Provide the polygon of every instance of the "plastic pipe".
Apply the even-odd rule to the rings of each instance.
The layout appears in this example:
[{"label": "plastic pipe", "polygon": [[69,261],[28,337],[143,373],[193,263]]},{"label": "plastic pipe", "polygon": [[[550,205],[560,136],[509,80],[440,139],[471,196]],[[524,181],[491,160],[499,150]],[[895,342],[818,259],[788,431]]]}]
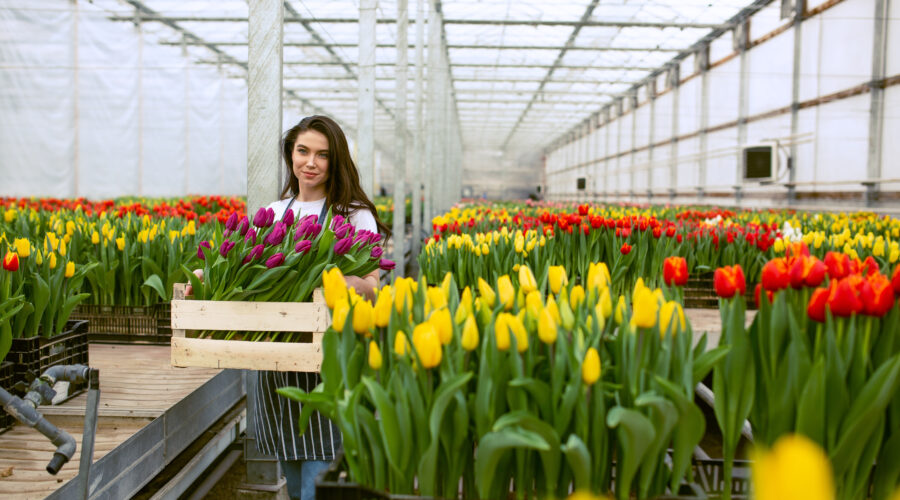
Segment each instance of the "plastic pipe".
[{"label": "plastic pipe", "polygon": [[74,455],[76,448],[76,442],[71,436],[48,421],[36,410],[31,401],[27,402],[16,396],[12,395],[0,387],[0,401],[5,411],[24,424],[36,429],[48,438],[57,448],[51,460],[46,469],[50,474],[55,475],[66,462]]}]

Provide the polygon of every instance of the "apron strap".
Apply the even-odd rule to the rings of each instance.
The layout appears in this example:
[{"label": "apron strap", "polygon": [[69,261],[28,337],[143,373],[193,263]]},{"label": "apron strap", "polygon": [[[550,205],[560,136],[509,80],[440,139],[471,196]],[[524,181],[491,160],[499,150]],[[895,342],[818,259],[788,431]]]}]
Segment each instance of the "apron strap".
[{"label": "apron strap", "polygon": [[285,210],[282,215],[281,220],[283,220],[288,211],[289,210],[290,210],[296,198],[292,197],[289,202]]},{"label": "apron strap", "polygon": [[[327,214],[327,199],[323,205],[318,217],[318,223],[322,224]],[[281,219],[283,220],[288,210],[290,210],[296,198],[292,197],[289,202],[283,214]]]}]

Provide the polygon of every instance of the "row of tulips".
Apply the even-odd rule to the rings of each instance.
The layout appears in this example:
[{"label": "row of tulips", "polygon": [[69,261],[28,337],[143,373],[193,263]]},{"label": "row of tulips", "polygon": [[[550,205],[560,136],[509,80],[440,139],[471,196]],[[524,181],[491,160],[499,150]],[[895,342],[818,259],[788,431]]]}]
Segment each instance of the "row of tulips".
[{"label": "row of tulips", "polygon": [[763,267],[757,294],[760,309],[749,328],[744,327],[744,295],[735,292],[746,286],[740,267],[718,269],[714,280],[720,299],[723,329],[720,346],[731,346],[723,361],[714,370],[715,415],[722,431],[727,483],[744,420],[750,419],[755,441],[771,447],[779,437],[793,432],[805,436],[826,451],[832,465],[837,499],[875,498],[886,499],[897,486],[900,475],[900,344],[900,309],[896,305],[900,292],[900,267],[890,277],[880,273],[877,263],[871,257],[861,264],[843,253],[828,253],[823,261],[811,255],[804,244],[790,246],[785,257],[771,260]]},{"label": "row of tulips", "polygon": [[562,498],[573,488],[602,494],[615,489],[616,498],[649,498],[677,488],[687,473],[694,448],[704,434],[704,416],[693,400],[694,387],[730,349],[725,346],[706,351],[705,335],[696,347],[673,288],[650,289],[641,282],[620,297],[612,291],[610,270],[603,264],[591,264],[585,285],[568,282],[564,269],[556,268],[535,276],[528,266],[520,266],[514,279],[507,275],[460,290],[449,272],[438,286],[401,277],[379,291],[373,304],[348,290],[337,268],[324,272],[325,301],[332,310],[333,324],[323,339],[322,384],[309,394],[295,388],[281,388],[279,393],[303,402],[302,428],[314,409],[333,420],[343,432],[344,455],[352,480],[382,490],[455,498],[462,483],[465,498],[505,498],[511,484],[518,497]]},{"label": "row of tulips", "polygon": [[[883,269],[900,261],[900,220],[863,213],[845,215],[796,213],[708,211],[654,207],[605,207],[581,205],[554,212],[535,204],[503,208],[478,206],[453,210],[433,219],[434,237],[428,240],[419,257],[420,268],[429,280],[439,279],[445,271],[453,272],[461,286],[473,286],[478,276],[498,277],[515,264],[532,266],[540,273],[541,266],[566,265],[577,276],[583,276],[590,262],[603,261],[612,265],[615,282],[633,283],[638,276],[653,284],[659,284],[657,272],[666,256],[684,256],[692,273],[700,273],[727,265],[740,265],[750,276],[757,277],[765,261],[783,254],[791,242],[804,242],[819,259],[830,251],[840,251],[855,259],[874,258]],[[540,258],[530,258],[535,240],[540,241]]]},{"label": "row of tulips", "polygon": [[[197,248],[197,258],[201,260],[204,279],[198,278],[186,264],[181,266],[182,280],[186,276],[191,282],[194,298],[201,300],[299,302],[308,301],[314,288],[322,285],[322,270],[331,263],[349,275],[361,276],[379,268],[390,271],[394,265],[393,261],[382,259],[381,235],[363,230],[358,230],[341,216],[328,213],[324,221],[318,221],[318,215],[310,215],[295,221],[294,211],[287,211],[283,219],[276,222],[274,210],[261,207],[252,220],[234,214],[220,227],[216,227],[211,238],[200,242]],[[294,334],[280,335],[276,332],[259,332],[246,340],[293,340]],[[206,332],[204,337],[232,339],[239,332]]]}]

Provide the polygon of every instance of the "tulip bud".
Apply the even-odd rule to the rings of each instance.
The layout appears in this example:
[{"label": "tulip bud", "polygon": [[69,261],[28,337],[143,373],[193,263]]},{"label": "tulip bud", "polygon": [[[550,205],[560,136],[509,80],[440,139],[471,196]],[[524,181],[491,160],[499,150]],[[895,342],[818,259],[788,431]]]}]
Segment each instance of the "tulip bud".
[{"label": "tulip bud", "polygon": [[310,240],[300,240],[295,246],[295,253],[304,253],[310,250],[312,243]]},{"label": "tulip bud", "polygon": [[551,314],[551,316],[558,326],[561,321],[560,314],[558,306],[555,300],[552,295],[547,298],[545,309]]},{"label": "tulip bud", "polygon": [[502,275],[498,280],[497,286],[500,303],[503,304],[504,310],[510,310],[513,306],[515,298],[515,290],[508,275]]},{"label": "tulip bud", "polygon": [[447,300],[442,289],[438,287],[429,287],[426,291],[427,300],[433,310],[439,309],[447,305]]},{"label": "tulip bud", "polygon": [[260,207],[256,213],[253,219],[253,225],[257,227],[264,227],[266,224],[267,215],[265,207]]},{"label": "tulip bud", "polygon": [[225,228],[230,231],[236,230],[238,226],[238,216],[237,212],[232,212],[228,218],[225,223]]},{"label": "tulip bud", "polygon": [[453,326],[449,310],[447,307],[442,307],[434,311],[430,316],[429,321],[435,328],[439,336],[440,341],[442,345],[446,345],[450,343],[453,337]]},{"label": "tulip bud", "polygon": [[479,334],[474,315],[469,315],[466,319],[464,324],[461,342],[463,348],[467,351],[471,351],[477,348],[479,340]]},{"label": "tulip bud", "polygon": [[390,271],[394,269],[396,265],[397,264],[393,261],[388,259],[381,259],[379,263],[379,268],[382,270],[386,271]]},{"label": "tulip bud", "polygon": [[497,345],[498,350],[505,351],[509,349],[510,343],[509,321],[508,317],[512,316],[507,313],[499,313],[496,319],[494,326]]},{"label": "tulip bud", "polygon": [[549,266],[548,276],[551,292],[558,295],[560,289],[568,283],[566,272],[564,266]]},{"label": "tulip bud", "polygon": [[759,500],[769,500],[785,498],[822,499],[835,499],[833,473],[826,453],[813,441],[800,434],[787,434],[778,439],[769,452],[756,452],[751,463],[753,497]]},{"label": "tulip bud", "polygon": [[381,368],[382,364],[382,356],[379,348],[376,342],[370,340],[369,347],[368,363],[370,368],[377,371]]},{"label": "tulip bud", "polygon": [[582,378],[585,384],[589,386],[593,385],[600,377],[601,371],[601,367],[599,355],[597,351],[594,347],[590,347],[586,353],[582,365]]},{"label": "tulip bud", "polygon": [[520,288],[525,295],[537,289],[537,285],[535,277],[530,268],[526,264],[519,267],[518,275]]},{"label": "tulip bud", "polygon": [[650,328],[656,325],[659,306],[658,300],[648,288],[644,287],[639,289],[632,298],[633,302],[633,310],[631,320],[635,327]]},{"label": "tulip bud", "polygon": [[585,293],[584,289],[581,285],[577,285],[572,288],[570,293],[569,300],[573,308],[577,308],[580,303],[585,299]]},{"label": "tulip bud", "polygon": [[540,293],[536,290],[529,292],[525,299],[525,309],[531,320],[537,320],[542,309],[543,309],[543,305]]},{"label": "tulip bud", "polygon": [[344,328],[350,309],[350,304],[347,297],[343,297],[335,303],[332,313],[332,328],[338,332],[342,332]]},{"label": "tulip bud", "polygon": [[353,309],[353,329],[358,334],[363,334],[371,331],[374,324],[374,312],[372,304],[366,300],[359,300],[355,305]]},{"label": "tulip bud", "polygon": [[100,236],[98,232],[97,231],[93,231],[91,236],[91,240],[92,244],[96,244],[95,245],[100,243]]},{"label": "tulip bud", "polygon": [[614,320],[617,324],[621,324],[622,322],[627,308],[624,295],[619,296],[615,310]]},{"label": "tulip bud", "polygon": [[[520,353],[524,352],[528,349],[529,341],[526,328],[525,328],[521,318],[515,315],[509,315],[508,322],[510,329],[515,336],[517,345],[517,351]],[[525,312],[522,310],[519,315]]]},{"label": "tulip bud", "polygon": [[548,308],[543,308],[538,315],[538,336],[541,341],[547,344],[551,344],[556,341],[558,334],[557,324]]},{"label": "tulip bud", "polygon": [[232,250],[235,245],[234,241],[228,240],[224,240],[219,248],[219,252],[222,257],[227,257],[229,252]]},{"label": "tulip bud", "polygon": [[375,326],[382,328],[387,327],[389,323],[391,314],[392,298],[389,290],[382,290],[379,294],[374,307],[374,320]]},{"label": "tulip bud", "polygon": [[574,328],[575,324],[575,319],[574,314],[569,304],[568,300],[563,296],[559,304],[559,309],[560,323],[565,330],[570,331]]},{"label": "tulip bud", "polygon": [[425,369],[429,369],[439,365],[442,358],[442,350],[439,335],[431,323],[426,322],[416,326],[413,332],[413,345],[421,363]]},{"label": "tulip bud", "polygon": [[406,335],[402,330],[398,330],[395,336],[394,347],[394,351],[397,356],[405,356],[409,349],[408,341]]},{"label": "tulip bud", "polygon": [[373,246],[370,252],[370,257],[374,259],[379,259],[383,254],[383,248],[379,246]]},{"label": "tulip bud", "polygon": [[265,265],[268,269],[271,269],[279,266],[283,264],[285,258],[283,253],[279,252],[267,258]]},{"label": "tulip bud", "polygon": [[4,257],[3,262],[3,269],[10,272],[16,272],[19,268],[19,256],[14,252],[7,252]]},{"label": "tulip bud", "polygon": [[496,294],[492,287],[483,279],[479,276],[478,281],[479,294],[482,300],[489,308],[493,308],[496,302]]},{"label": "tulip bud", "polygon": [[669,301],[662,306],[659,313],[660,331],[661,337],[665,337],[666,334],[670,332],[674,334],[686,330],[686,322],[681,305],[675,301]]},{"label": "tulip bud", "polygon": [[674,256],[664,259],[663,274],[664,282],[669,286],[686,286],[688,279],[688,275],[686,259],[683,257]]},{"label": "tulip bud", "polygon": [[291,209],[287,209],[284,214],[281,222],[287,227],[292,226],[295,221],[295,212]]},{"label": "tulip bud", "polygon": [[26,258],[30,256],[31,250],[31,246],[29,240],[25,238],[14,238],[14,244],[17,254],[19,258]]}]

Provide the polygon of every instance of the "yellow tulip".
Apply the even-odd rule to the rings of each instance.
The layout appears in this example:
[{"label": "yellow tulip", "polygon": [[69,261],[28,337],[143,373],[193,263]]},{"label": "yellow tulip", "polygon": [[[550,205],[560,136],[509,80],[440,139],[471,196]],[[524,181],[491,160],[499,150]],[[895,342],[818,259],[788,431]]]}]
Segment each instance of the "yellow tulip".
[{"label": "yellow tulip", "polygon": [[589,266],[587,281],[586,282],[588,291],[601,289],[609,286],[610,280],[610,276],[608,268],[605,263],[599,262],[601,263],[591,263]]},{"label": "yellow tulip", "polygon": [[577,308],[580,303],[585,299],[585,293],[584,289],[581,285],[577,285],[572,288],[570,293],[569,300],[573,308]]},{"label": "yellow tulip", "polygon": [[593,385],[600,377],[601,371],[601,364],[598,352],[594,347],[590,347],[586,353],[582,365],[582,378],[585,384],[589,386]]},{"label": "yellow tulip", "polygon": [[482,300],[489,308],[493,308],[496,302],[496,294],[492,287],[483,279],[479,277],[478,282],[479,293]]},{"label": "yellow tulip", "polygon": [[350,304],[347,297],[343,297],[335,303],[332,314],[332,328],[339,332],[343,331],[350,309]]},{"label": "yellow tulip", "polygon": [[529,341],[527,331],[520,317],[515,315],[509,315],[508,322],[509,326],[516,338],[517,346],[517,351],[521,353],[527,350],[529,345]]},{"label": "yellow tulip", "polygon": [[379,348],[376,342],[370,341],[369,345],[369,349],[368,362],[370,367],[374,370],[379,370],[382,365],[382,356]]},{"label": "yellow tulip", "polygon": [[57,258],[55,253],[54,252],[50,252],[48,257],[49,261],[49,267],[51,270],[56,268],[57,263]]},{"label": "yellow tulip", "polygon": [[348,299],[348,292],[346,282],[339,268],[335,267],[333,269],[324,271],[322,277],[324,291],[324,295],[326,303],[329,308],[334,309],[336,304],[342,299]]},{"label": "yellow tulip", "polygon": [[124,251],[125,247],[125,240],[124,236],[120,237],[115,239],[115,240],[117,247],[119,251]]},{"label": "yellow tulip", "polygon": [[395,281],[394,300],[394,306],[398,313],[402,313],[405,307],[411,311],[413,299],[412,294],[412,288],[413,280],[410,278],[400,278]]},{"label": "yellow tulip", "polygon": [[575,317],[567,299],[563,295],[559,303],[559,309],[560,323],[565,330],[570,331],[575,327]]},{"label": "yellow tulip", "polygon": [[65,278],[71,278],[74,274],[75,269],[75,265],[74,262],[70,261],[66,264],[64,275]]},{"label": "yellow tulip", "polygon": [[557,340],[558,332],[557,324],[548,308],[544,308],[538,315],[538,336],[541,341],[547,344],[552,344]]},{"label": "yellow tulip", "polygon": [[594,310],[598,320],[598,329],[601,330],[604,328],[607,317],[604,314],[602,305],[598,302],[595,306]]},{"label": "yellow tulip", "polygon": [[563,266],[550,266],[548,273],[549,285],[551,290],[554,294],[558,294],[561,288],[568,283],[566,271]]},{"label": "yellow tulip", "polygon": [[504,275],[498,278],[497,287],[499,300],[506,311],[510,310],[513,306],[516,294],[510,278],[508,275]]},{"label": "yellow tulip", "polygon": [[431,308],[433,310],[439,309],[447,305],[447,297],[443,292],[442,288],[438,287],[429,287],[426,292],[426,295]]},{"label": "yellow tulip", "polygon": [[396,355],[401,356],[405,356],[409,349],[408,348],[409,344],[405,333],[401,330],[396,332],[394,344],[394,351]]},{"label": "yellow tulip", "polygon": [[97,231],[93,231],[91,235],[91,240],[92,244],[96,244],[95,245],[100,243],[100,236],[98,232]]},{"label": "yellow tulip", "polygon": [[509,349],[510,343],[509,321],[508,317],[512,316],[507,313],[500,313],[496,318],[494,326],[498,350],[505,351]]},{"label": "yellow tulip", "polygon": [[751,466],[754,496],[755,500],[780,500],[785,499],[832,500],[836,497],[831,467],[828,458],[819,445],[804,436],[795,434],[780,437],[769,452],[757,452]]},{"label": "yellow tulip", "polygon": [[466,310],[466,314],[469,315],[474,312],[473,303],[473,298],[471,289],[467,285],[464,289],[460,297],[459,308]]},{"label": "yellow tulip", "polygon": [[39,249],[35,249],[35,260],[36,264],[40,266],[41,265],[43,264],[43,258],[42,254]]},{"label": "yellow tulip", "polygon": [[446,300],[450,295],[452,276],[452,272],[446,272],[440,287]]},{"label": "yellow tulip", "polygon": [[60,242],[59,248],[59,252],[61,256],[66,256],[67,252],[67,248],[66,243],[64,240]]},{"label": "yellow tulip", "polygon": [[520,287],[525,295],[537,289],[537,285],[535,277],[530,268],[526,265],[522,265],[519,269],[518,274]]},{"label": "yellow tulip", "polygon": [[547,299],[545,308],[548,310],[556,323],[559,324],[561,320],[558,306],[555,300],[551,294]]},{"label": "yellow tulip", "polygon": [[438,333],[430,322],[425,322],[416,326],[413,332],[413,344],[422,366],[427,369],[432,368],[440,364],[442,356],[441,342]]},{"label": "yellow tulip", "polygon": [[530,317],[535,320],[538,318],[540,312],[543,308],[543,305],[540,294],[537,290],[529,292],[525,299],[525,309]]},{"label": "yellow tulip", "polygon": [[371,331],[374,325],[374,312],[372,304],[366,300],[359,300],[355,305],[353,309],[353,329],[358,334],[363,334]]},{"label": "yellow tulip", "polygon": [[190,220],[187,225],[186,228],[187,234],[192,236],[196,234],[196,225],[194,220]]},{"label": "yellow tulip", "polygon": [[888,261],[892,264],[896,263],[900,257],[900,248],[891,248],[889,257]]},{"label": "yellow tulip", "polygon": [[30,256],[31,250],[31,246],[29,240],[22,238],[14,238],[14,245],[19,258],[21,259]]},{"label": "yellow tulip", "polygon": [[621,324],[623,320],[624,315],[626,311],[626,305],[624,295],[619,296],[615,310],[615,314],[614,319],[617,324]]},{"label": "yellow tulip", "polygon": [[442,345],[446,345],[450,343],[453,337],[453,326],[449,310],[446,306],[434,311],[430,316],[429,321],[435,328],[439,336],[440,341]]},{"label": "yellow tulip", "polygon": [[463,328],[461,343],[463,348],[467,351],[471,351],[477,348],[479,340],[479,334],[477,324],[473,315],[469,315],[466,319]]},{"label": "yellow tulip", "polygon": [[391,295],[390,290],[384,291],[379,293],[374,308],[374,322],[377,327],[383,328],[388,326],[390,319],[393,302]]},{"label": "yellow tulip", "polygon": [[785,249],[785,245],[783,239],[781,238],[776,238],[774,243],[773,245],[773,249],[775,253],[784,253]]},{"label": "yellow tulip", "polygon": [[603,289],[598,300],[597,306],[602,313],[603,318],[606,319],[610,318],[612,313],[612,304],[610,292],[608,287]]},{"label": "yellow tulip", "polygon": [[5,222],[10,223],[13,221],[17,213],[16,209],[11,209],[4,212],[4,218]]},{"label": "yellow tulip", "polygon": [[[660,329],[660,334],[662,338],[670,331],[674,334],[686,330],[686,323],[682,307],[677,301],[669,301],[662,306],[659,313]],[[673,318],[677,319],[673,325]]]}]

